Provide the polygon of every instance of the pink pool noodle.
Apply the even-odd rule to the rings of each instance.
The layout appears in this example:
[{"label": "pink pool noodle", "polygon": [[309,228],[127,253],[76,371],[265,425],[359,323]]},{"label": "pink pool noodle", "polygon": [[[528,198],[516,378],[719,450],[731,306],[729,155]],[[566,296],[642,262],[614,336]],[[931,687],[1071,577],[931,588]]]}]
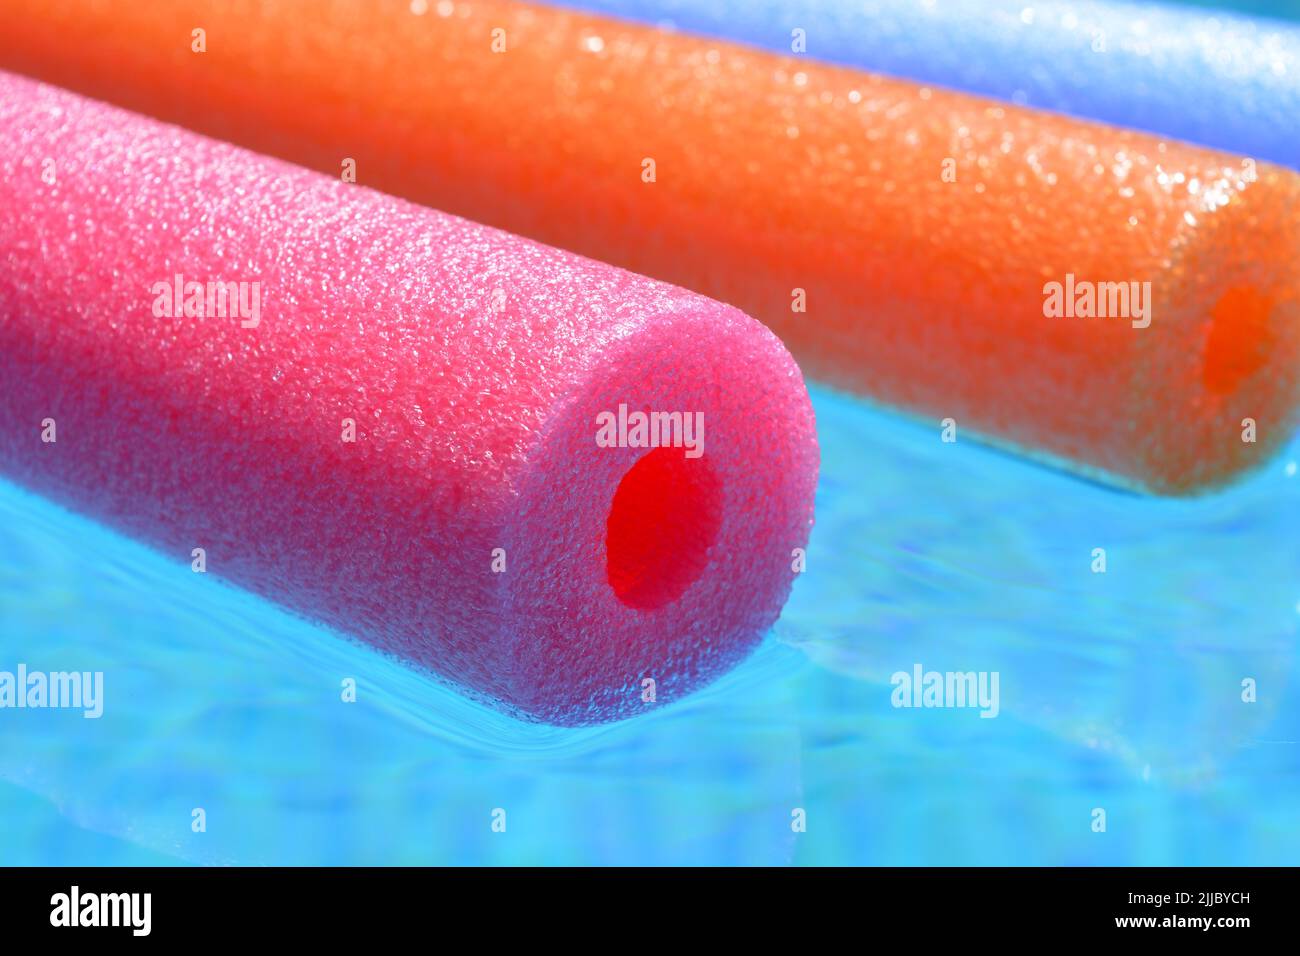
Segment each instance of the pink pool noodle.
[{"label": "pink pool noodle", "polygon": [[[715,677],[750,651],[780,612],[810,528],[818,458],[812,412],[799,371],[777,339],[745,314],[701,296],[280,162],[12,75],[0,75],[0,472],[187,561],[202,547],[207,569],[523,716],[568,725],[644,713]],[[168,316],[177,277],[202,284],[201,315]],[[651,440],[636,413],[686,413],[656,420],[663,448],[630,447]],[[217,282],[227,282],[241,308],[219,309]]]}]

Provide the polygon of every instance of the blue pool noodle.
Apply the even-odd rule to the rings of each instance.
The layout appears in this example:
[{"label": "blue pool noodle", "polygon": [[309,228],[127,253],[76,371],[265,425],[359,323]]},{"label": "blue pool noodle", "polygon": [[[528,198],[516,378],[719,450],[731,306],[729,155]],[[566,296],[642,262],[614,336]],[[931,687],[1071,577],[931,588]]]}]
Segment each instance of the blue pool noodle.
[{"label": "blue pool noodle", "polygon": [[802,28],[809,57],[1138,129],[1300,169],[1300,25],[1166,5],[1111,2],[1034,2],[1030,0],[565,0],[562,5],[746,43],[788,54],[793,53],[793,31]]}]

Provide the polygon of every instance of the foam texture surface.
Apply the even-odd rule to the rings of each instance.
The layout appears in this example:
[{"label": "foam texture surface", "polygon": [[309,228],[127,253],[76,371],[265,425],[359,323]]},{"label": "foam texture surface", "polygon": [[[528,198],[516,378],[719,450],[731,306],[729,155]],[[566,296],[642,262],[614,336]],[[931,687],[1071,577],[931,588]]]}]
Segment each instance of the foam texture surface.
[{"label": "foam texture surface", "polygon": [[1290,23],[1156,3],[1062,2],[1023,0],[571,0],[570,6],[750,43],[789,54],[800,29],[807,56],[1139,129],[1300,169],[1300,27]]},{"label": "foam texture surface", "polygon": [[[522,716],[571,725],[643,713],[643,680],[654,679],[659,705],[718,675],[749,651],[775,620],[792,584],[791,553],[808,539],[818,458],[812,412],[799,370],[774,335],[735,309],[682,290],[268,158],[13,75],[0,74],[0,464],[8,476],[191,562],[195,548],[206,549],[206,569],[443,677]],[[685,448],[598,447],[596,417],[625,403],[634,410],[702,413],[702,456],[688,458]],[[248,283],[235,317],[194,299],[203,314],[167,316],[176,275],[188,282]]]},{"label": "foam texture surface", "polygon": [[[1281,168],[1127,131],[853,70],[596,16],[499,0],[430,5],[419,16],[405,3],[168,0],[104,7],[44,1],[25,10],[3,44],[3,59],[63,84],[337,175],[353,161],[361,183],[620,265],[734,304],[779,334],[809,375],[939,422],[1105,479],[1157,492],[1182,493],[1213,488],[1281,448],[1296,420],[1299,322],[1300,177]],[[1136,330],[1127,318],[1045,317],[1045,287],[1073,282],[1150,285],[1149,326]],[[194,53],[187,39],[197,23],[206,30],[206,53]],[[1245,418],[1253,419],[1254,442],[1242,441]]]}]

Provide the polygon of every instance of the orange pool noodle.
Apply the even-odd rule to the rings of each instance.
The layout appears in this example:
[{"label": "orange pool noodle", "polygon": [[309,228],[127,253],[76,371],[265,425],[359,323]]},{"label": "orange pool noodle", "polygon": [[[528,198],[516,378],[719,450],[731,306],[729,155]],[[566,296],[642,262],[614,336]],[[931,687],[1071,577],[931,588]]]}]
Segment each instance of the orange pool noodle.
[{"label": "orange pool noodle", "polygon": [[337,175],[354,170],[358,182],[655,276],[733,303],[770,325],[813,377],[941,423],[1094,476],[1159,493],[1191,493],[1221,484],[1280,448],[1296,422],[1300,360],[1300,178],[1250,159],[846,69],[593,16],[496,0],[373,3],[344,0],[140,0],[92,5],[61,0],[0,0],[0,64]]}]

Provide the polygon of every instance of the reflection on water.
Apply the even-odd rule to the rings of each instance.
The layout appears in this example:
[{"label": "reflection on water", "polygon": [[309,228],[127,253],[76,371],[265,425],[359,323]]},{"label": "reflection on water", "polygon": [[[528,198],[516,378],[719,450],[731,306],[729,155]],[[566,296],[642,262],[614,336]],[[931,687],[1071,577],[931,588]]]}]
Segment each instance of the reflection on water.
[{"label": "reflection on water", "polygon": [[[1300,613],[1300,477],[1287,471],[1300,446],[1238,489],[1197,502],[1161,502],[1115,493],[971,444],[942,445],[938,433],[817,390],[824,470],[809,564],[772,638],[743,666],[697,696],[619,725],[573,730],[524,725],[472,702],[424,677],[210,577],[191,573],[185,557],[161,556],[9,485],[0,483],[0,666],[105,671],[105,717],[94,722],[73,711],[0,711],[0,816],[9,822],[0,863],[213,863],[814,863],[1293,863],[1300,855],[1300,720],[1296,644]],[[890,706],[890,675],[921,663],[926,669],[999,672],[1000,716],[984,721],[974,710],[901,710]],[[358,702],[341,702],[341,681],[356,678]],[[1107,833],[1090,830],[1094,807],[1107,809]],[[1095,547],[1106,548],[1107,573],[1090,570]],[[807,811],[807,833],[791,832],[793,809]],[[206,811],[207,832],[191,832],[193,809]],[[1258,685],[1257,703],[1241,702],[1245,678]],[[494,809],[506,810],[506,833],[491,831]]]}]

